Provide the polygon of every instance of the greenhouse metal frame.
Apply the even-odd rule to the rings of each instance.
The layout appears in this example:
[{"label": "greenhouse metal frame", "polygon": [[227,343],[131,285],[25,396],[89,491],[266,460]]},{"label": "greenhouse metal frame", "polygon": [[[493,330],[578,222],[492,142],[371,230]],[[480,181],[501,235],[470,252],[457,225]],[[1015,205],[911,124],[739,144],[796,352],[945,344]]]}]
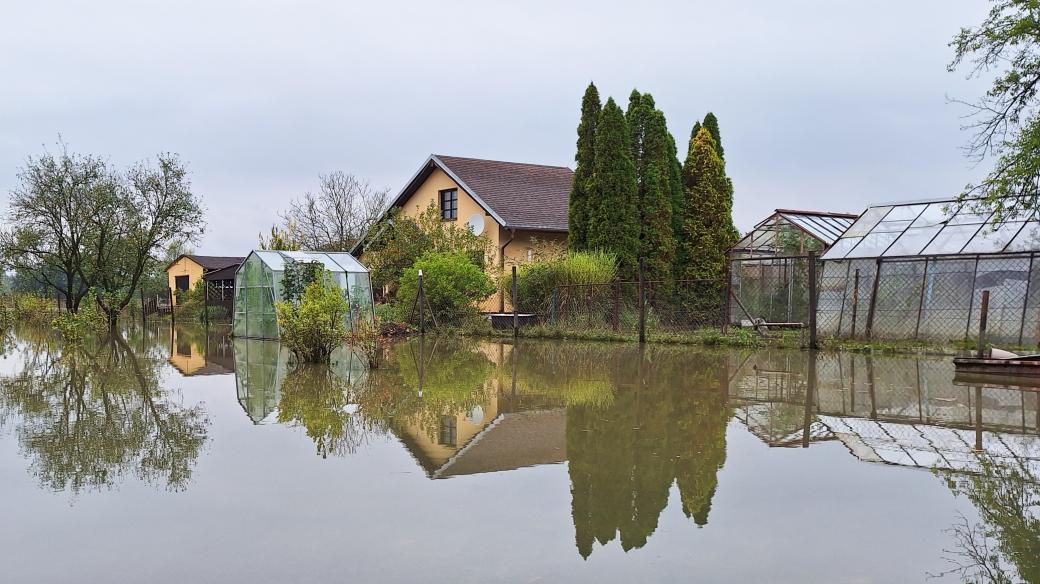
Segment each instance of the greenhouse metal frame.
[{"label": "greenhouse metal frame", "polygon": [[369,271],[349,253],[327,252],[253,250],[242,263],[235,275],[235,294],[233,328],[233,335],[240,338],[275,339],[280,337],[275,308],[278,303],[285,300],[282,288],[282,280],[286,267],[294,262],[321,264],[331,275],[334,283],[338,285],[350,308],[344,316],[346,328],[352,331],[354,323],[361,319],[374,320],[374,305]]},{"label": "greenhouse metal frame", "polygon": [[954,341],[974,337],[978,331],[982,292],[990,292],[987,337],[994,342],[1017,344],[1036,344],[1040,338],[1040,222],[1035,214],[1009,221],[995,222],[991,211],[981,212],[950,199],[870,207],[822,256],[817,305],[817,324],[819,336]]}]

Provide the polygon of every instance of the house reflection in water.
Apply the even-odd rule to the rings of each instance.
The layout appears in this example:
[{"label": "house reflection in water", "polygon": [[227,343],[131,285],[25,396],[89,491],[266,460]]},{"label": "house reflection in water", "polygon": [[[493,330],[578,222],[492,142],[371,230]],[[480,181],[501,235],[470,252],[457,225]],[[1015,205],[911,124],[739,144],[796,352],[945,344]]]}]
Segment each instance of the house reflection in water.
[{"label": "house reflection in water", "polygon": [[231,341],[229,327],[217,326],[202,328],[196,325],[180,325],[174,324],[170,336],[170,356],[169,361],[181,374],[186,376],[230,374],[234,372],[234,353]]},{"label": "house reflection in water", "polygon": [[412,413],[396,417],[389,426],[431,479],[509,470],[538,465],[560,463],[566,460],[566,419],[562,401],[544,393],[529,392],[513,383],[510,367],[513,361],[514,346],[504,343],[482,343],[471,346],[446,348],[443,344],[426,341],[413,341],[406,350],[397,351],[398,362],[404,383],[421,400],[422,408]]}]

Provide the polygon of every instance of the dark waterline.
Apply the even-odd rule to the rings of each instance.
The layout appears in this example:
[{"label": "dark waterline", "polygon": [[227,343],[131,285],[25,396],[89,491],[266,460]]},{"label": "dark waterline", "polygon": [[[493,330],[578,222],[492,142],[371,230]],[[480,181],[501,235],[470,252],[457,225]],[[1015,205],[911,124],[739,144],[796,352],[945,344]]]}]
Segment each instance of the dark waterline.
[{"label": "dark waterline", "polygon": [[[1015,388],[957,385],[949,359],[787,351],[714,351],[694,348],[522,341],[518,344],[448,339],[404,342],[393,347],[381,369],[369,372],[345,350],[327,367],[293,367],[275,342],[231,340],[222,328],[152,326],[127,330],[124,338],[91,340],[79,351],[63,351],[49,331],[20,329],[7,341],[0,367],[0,538],[5,582],[440,582],[884,582],[963,581],[951,559],[974,570],[995,569],[1017,581],[1040,582],[1040,411],[1036,393]],[[992,552],[982,561],[965,552],[980,543]]]}]

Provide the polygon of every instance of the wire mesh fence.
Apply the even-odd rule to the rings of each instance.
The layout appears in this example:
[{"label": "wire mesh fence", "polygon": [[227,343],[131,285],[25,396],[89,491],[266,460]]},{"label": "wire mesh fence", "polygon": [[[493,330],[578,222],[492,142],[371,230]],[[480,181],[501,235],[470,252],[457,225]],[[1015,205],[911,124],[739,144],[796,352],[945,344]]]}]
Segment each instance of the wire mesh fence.
[{"label": "wire mesh fence", "polygon": [[627,334],[638,333],[640,321],[640,296],[645,299],[644,321],[647,332],[686,332],[704,328],[718,328],[725,324],[725,282],[721,280],[681,280],[677,281],[650,281],[642,283],[629,281],[557,287],[538,307],[538,315],[544,324],[563,330],[606,331]]},{"label": "wire mesh fence", "polygon": [[1040,270],[1032,255],[1006,256],[884,258],[855,260],[834,260],[822,262],[817,313],[820,337],[890,339],[922,339],[940,341],[956,341],[975,338],[978,332],[983,291],[989,291],[987,338],[995,343],[1018,344],[1036,344],[1040,335],[1040,291],[1037,287]]},{"label": "wire mesh fence", "polygon": [[[1034,345],[1040,342],[1040,265],[1034,253],[985,256],[935,256],[822,260],[817,255],[778,257],[732,257],[726,278],[673,281],[620,281],[597,284],[559,286],[537,298],[518,297],[519,326],[536,323],[563,331],[638,334],[642,318],[647,334],[658,332],[686,332],[735,326],[759,330],[808,329],[815,325],[817,339],[922,340],[957,343],[977,338],[983,292],[989,292],[987,341],[1008,345]],[[511,327],[514,321],[507,312],[499,322]]]}]

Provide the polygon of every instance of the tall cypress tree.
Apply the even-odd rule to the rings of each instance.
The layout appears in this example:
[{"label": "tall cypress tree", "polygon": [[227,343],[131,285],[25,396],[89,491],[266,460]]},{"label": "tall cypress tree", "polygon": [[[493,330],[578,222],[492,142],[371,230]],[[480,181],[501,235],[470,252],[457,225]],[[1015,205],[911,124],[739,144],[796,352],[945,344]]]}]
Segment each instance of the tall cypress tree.
[{"label": "tall cypress tree", "polygon": [[664,114],[658,109],[649,109],[644,118],[641,167],[642,173],[639,183],[639,197],[641,213],[641,256],[644,260],[645,276],[653,280],[668,279],[672,272],[676,246],[672,217],[673,206],[672,175],[676,162],[671,146],[674,142],[668,133]]},{"label": "tall cypress tree", "polygon": [[599,116],[595,140],[594,176],[591,183],[587,240],[587,247],[616,254],[619,265],[619,275],[628,279],[636,275],[640,228],[639,222],[638,193],[635,165],[633,161],[629,130],[622,111],[610,97]]},{"label": "tall cypress tree", "polygon": [[702,125],[700,121],[696,121],[692,129],[690,137],[690,141],[692,141],[696,136],[699,131],[702,127]]},{"label": "tall cypress tree", "polygon": [[578,137],[575,159],[576,163],[569,203],[568,222],[569,226],[568,237],[569,247],[574,250],[583,250],[588,248],[588,233],[589,211],[591,185],[595,164],[595,138],[601,107],[598,91],[594,84],[590,82],[583,97],[581,109],[581,119],[577,129]]},{"label": "tall cypress tree", "polygon": [[[642,94],[633,89],[626,114],[638,187],[640,242],[638,257],[644,260],[645,276],[650,279],[669,279],[675,250],[674,230],[672,223],[672,166],[669,161],[669,141],[673,142],[667,130],[663,113],[656,109],[654,99],[649,93]],[[678,164],[673,154],[671,160]]]},{"label": "tall cypress tree", "polygon": [[[725,164],[724,149],[722,144],[719,126],[717,118],[712,112],[708,112],[705,117],[703,123],[703,127],[708,130],[715,142],[716,151],[723,163],[724,168],[723,171],[726,176],[726,180],[728,187],[728,191],[726,195],[728,208],[732,211],[734,185],[725,170]],[[730,220],[730,225],[733,237],[739,239],[739,233]]]},{"label": "tall cypress tree", "polygon": [[726,177],[724,163],[715,150],[714,140],[709,131],[702,127],[691,141],[686,161],[683,168],[684,199],[681,230],[678,237],[683,262],[677,266],[677,276],[681,279],[699,279],[720,280],[725,271],[726,251],[736,241],[732,220],[732,204],[729,182]]},{"label": "tall cypress tree", "polygon": [[703,127],[707,129],[715,142],[716,151],[718,155],[723,161],[725,160],[724,149],[722,145],[720,132],[717,118],[712,112],[708,112],[703,121]]}]

